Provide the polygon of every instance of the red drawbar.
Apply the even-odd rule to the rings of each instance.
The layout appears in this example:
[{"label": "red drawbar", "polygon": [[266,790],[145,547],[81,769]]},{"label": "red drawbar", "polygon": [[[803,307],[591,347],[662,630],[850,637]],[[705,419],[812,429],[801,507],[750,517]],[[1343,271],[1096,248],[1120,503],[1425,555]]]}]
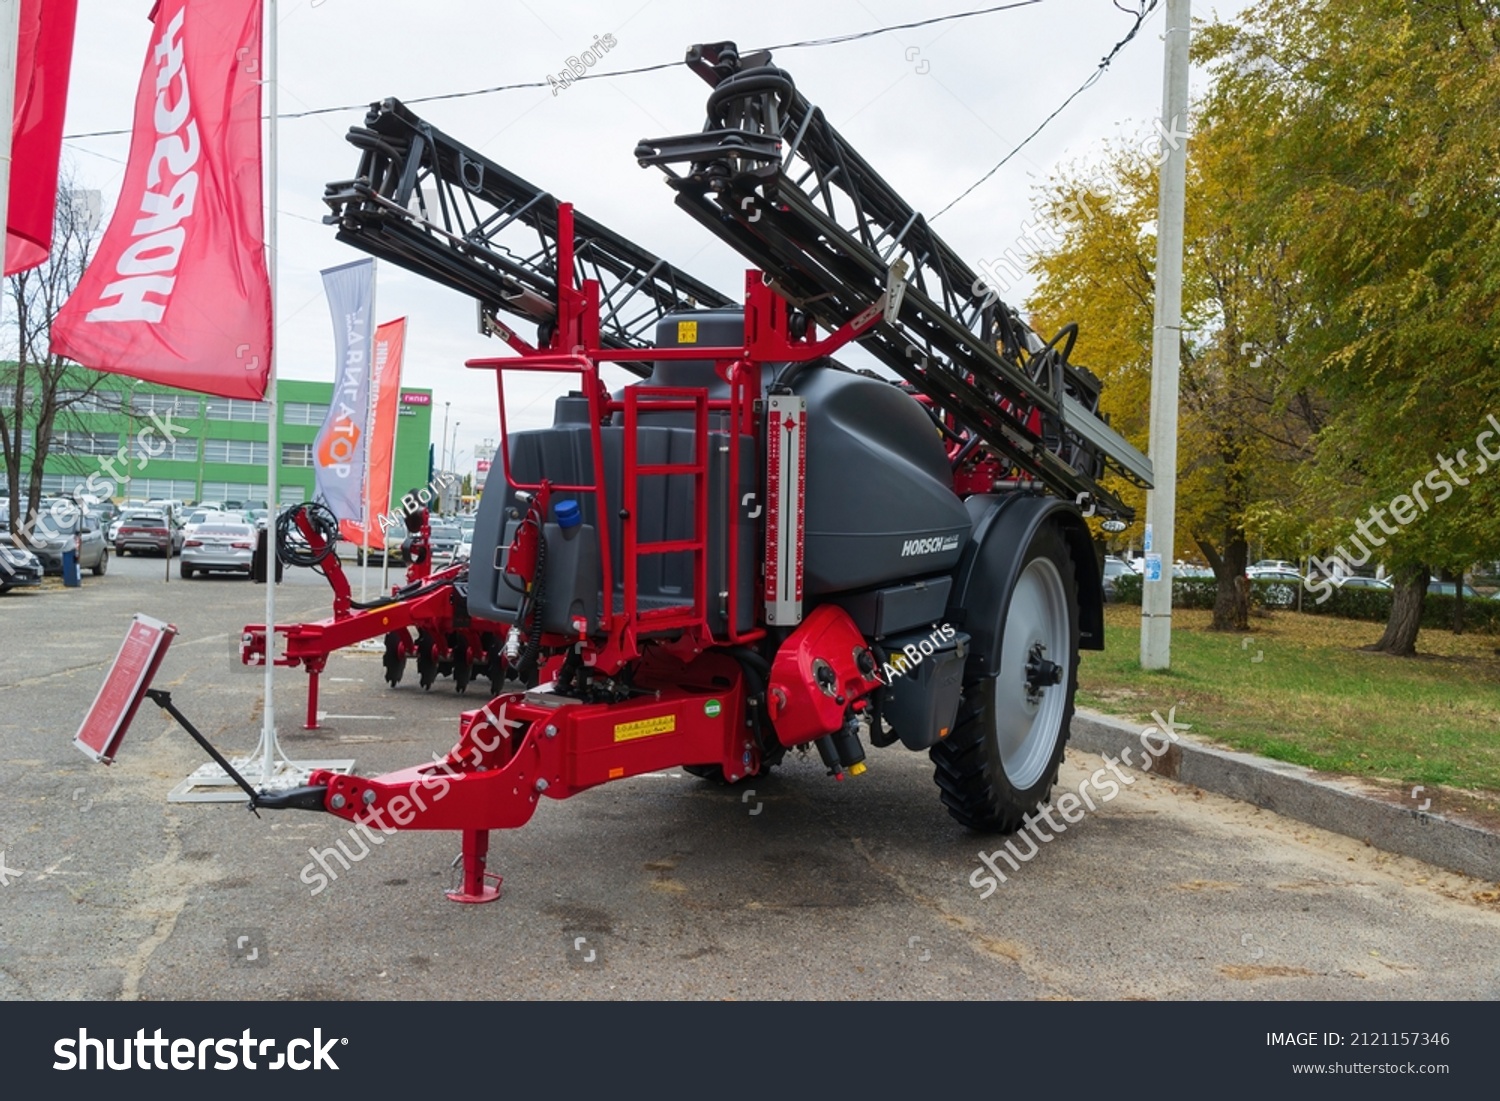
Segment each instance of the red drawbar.
[{"label": "red drawbar", "polygon": [[[510,693],[463,717],[460,739],[444,759],[371,779],[316,771],[308,784],[327,787],[324,808],[337,816],[381,828],[474,831],[519,827],[531,818],[542,795],[559,800],[613,780],[688,764],[719,765],[731,781],[759,769],[759,755],[750,728],[744,725],[744,685],[737,661],[722,654],[708,652],[686,667],[657,653],[643,660],[636,679],[644,694],[622,702],[588,704],[542,692]],[[473,847],[477,862],[485,855]]]}]

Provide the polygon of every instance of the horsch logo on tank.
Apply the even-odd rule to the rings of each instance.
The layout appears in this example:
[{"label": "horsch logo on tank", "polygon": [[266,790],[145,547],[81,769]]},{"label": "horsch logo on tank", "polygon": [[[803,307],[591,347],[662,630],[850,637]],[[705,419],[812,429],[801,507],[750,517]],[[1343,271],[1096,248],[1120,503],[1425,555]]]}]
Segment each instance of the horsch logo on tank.
[{"label": "horsch logo on tank", "polygon": [[950,535],[913,539],[907,540],[903,542],[901,553],[902,557],[932,554],[954,550],[959,546],[960,540],[959,535]]}]

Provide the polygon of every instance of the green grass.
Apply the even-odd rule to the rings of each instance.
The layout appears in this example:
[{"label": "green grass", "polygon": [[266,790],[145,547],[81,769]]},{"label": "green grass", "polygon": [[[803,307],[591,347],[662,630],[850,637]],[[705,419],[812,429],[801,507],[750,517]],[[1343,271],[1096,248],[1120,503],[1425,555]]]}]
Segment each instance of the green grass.
[{"label": "green grass", "polygon": [[1417,784],[1446,785],[1472,791],[1500,792],[1500,659],[1494,636],[1462,635],[1423,629],[1418,641],[1419,657],[1399,659],[1359,651],[1382,633],[1380,625],[1284,612],[1253,621],[1251,634],[1208,631],[1208,611],[1175,611],[1171,670],[1147,673],[1139,668],[1139,609],[1115,604],[1106,610],[1106,651],[1083,653],[1078,700],[1081,705],[1149,721],[1150,712],[1177,706],[1176,722],[1191,724],[1191,734],[1237,749],[1325,771]]}]

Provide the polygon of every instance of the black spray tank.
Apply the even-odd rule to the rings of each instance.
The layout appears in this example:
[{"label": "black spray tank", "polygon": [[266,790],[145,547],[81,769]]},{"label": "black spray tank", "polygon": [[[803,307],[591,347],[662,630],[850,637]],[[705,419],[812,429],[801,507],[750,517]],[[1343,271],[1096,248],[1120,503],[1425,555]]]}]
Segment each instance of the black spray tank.
[{"label": "black spray tank", "polygon": [[967,510],[953,490],[951,472],[942,439],[933,422],[913,398],[891,383],[829,364],[807,366],[792,380],[791,389],[807,401],[807,480],[805,514],[804,592],[808,598],[951,571],[957,564],[971,527]]}]

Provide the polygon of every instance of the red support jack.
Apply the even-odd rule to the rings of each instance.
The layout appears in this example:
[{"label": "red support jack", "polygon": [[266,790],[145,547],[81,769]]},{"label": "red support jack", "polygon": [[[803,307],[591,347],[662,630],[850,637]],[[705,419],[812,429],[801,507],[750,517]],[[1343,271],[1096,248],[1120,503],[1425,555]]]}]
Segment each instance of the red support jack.
[{"label": "red support jack", "polygon": [[309,659],[306,663],[308,675],[308,690],[306,719],[303,729],[308,730],[319,730],[317,707],[318,699],[319,675],[325,663],[323,660]]},{"label": "red support jack", "polygon": [[490,838],[488,829],[469,829],[462,832],[462,849],[463,883],[461,888],[447,891],[446,896],[454,902],[477,904],[492,902],[498,899],[502,876],[485,871]]}]

